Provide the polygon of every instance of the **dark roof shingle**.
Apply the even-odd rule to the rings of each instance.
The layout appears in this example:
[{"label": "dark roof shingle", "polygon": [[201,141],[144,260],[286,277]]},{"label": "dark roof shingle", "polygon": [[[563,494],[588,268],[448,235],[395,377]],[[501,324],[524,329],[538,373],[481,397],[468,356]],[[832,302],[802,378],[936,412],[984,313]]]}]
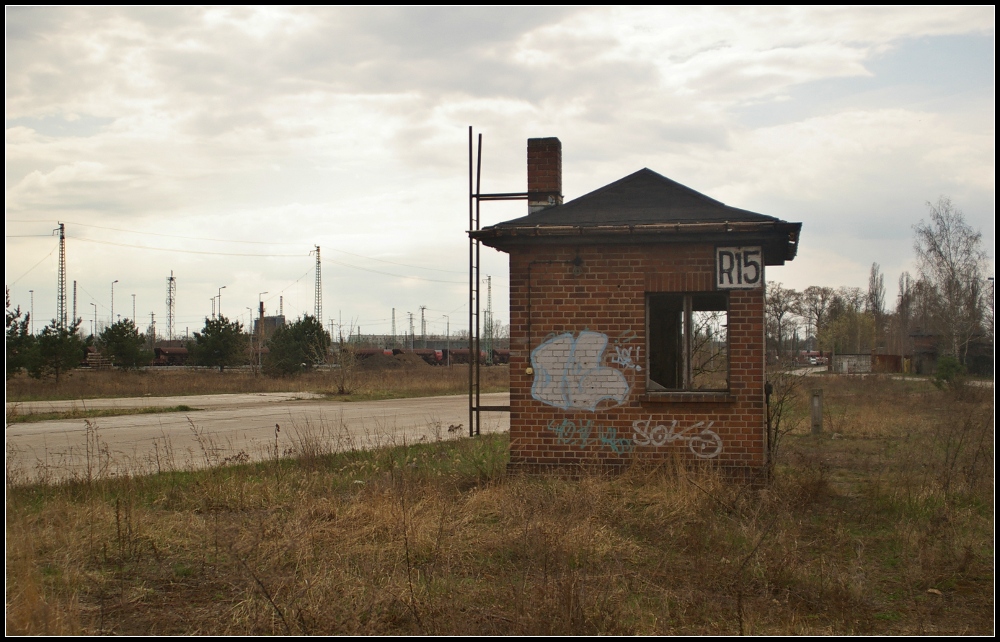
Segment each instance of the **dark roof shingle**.
[{"label": "dark roof shingle", "polygon": [[801,223],[789,223],[773,217],[729,206],[648,169],[643,169],[628,176],[564,204],[546,208],[528,215],[469,232],[471,237],[502,251],[524,244],[559,243],[571,239],[576,243],[697,243],[762,245],[766,265],[780,265],[796,256]]},{"label": "dark roof shingle", "polygon": [[644,168],[630,175],[569,202],[491,226],[493,228],[548,226],[639,225],[669,223],[753,222],[779,222],[776,218],[728,206],[720,202],[648,169]]}]

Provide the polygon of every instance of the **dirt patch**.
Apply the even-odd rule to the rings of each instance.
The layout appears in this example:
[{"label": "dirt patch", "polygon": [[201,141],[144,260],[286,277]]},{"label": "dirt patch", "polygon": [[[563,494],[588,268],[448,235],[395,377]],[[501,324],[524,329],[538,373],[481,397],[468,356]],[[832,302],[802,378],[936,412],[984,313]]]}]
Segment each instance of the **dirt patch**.
[{"label": "dirt patch", "polygon": [[358,361],[358,367],[364,370],[372,371],[393,369],[400,370],[423,369],[431,366],[418,355],[414,353],[401,353],[394,355],[376,354],[363,358]]},{"label": "dirt patch", "polygon": [[414,353],[402,353],[393,356],[393,358],[407,368],[426,368],[431,366],[418,355]]},{"label": "dirt patch", "polygon": [[395,357],[383,354],[376,354],[359,360],[358,367],[364,370],[373,370],[396,369],[404,367],[403,362],[397,361]]}]

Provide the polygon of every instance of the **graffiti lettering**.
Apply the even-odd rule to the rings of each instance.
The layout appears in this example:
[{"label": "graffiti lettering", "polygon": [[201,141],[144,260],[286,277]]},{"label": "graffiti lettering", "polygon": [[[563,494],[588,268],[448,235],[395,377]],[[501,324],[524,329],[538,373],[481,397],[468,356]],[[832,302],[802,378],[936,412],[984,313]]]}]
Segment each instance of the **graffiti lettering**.
[{"label": "graffiti lettering", "polygon": [[595,411],[601,402],[610,401],[612,407],[624,403],[631,390],[632,384],[621,370],[605,365],[605,352],[608,342],[608,336],[602,333],[584,330],[575,337],[570,333],[564,333],[548,339],[531,352],[531,361],[535,374],[532,389],[533,398],[543,403],[563,409]]},{"label": "graffiti lettering", "polygon": [[[681,431],[677,432],[678,420],[673,420],[668,427],[661,424],[652,425],[652,418],[645,420],[637,420],[633,422],[634,440],[635,444],[659,446],[678,440],[686,442],[690,451],[698,458],[713,458],[719,455],[722,451],[723,444],[721,438],[711,428],[715,422],[709,422],[707,426],[703,420]],[[687,435],[698,428],[703,428],[695,434]]]},{"label": "graffiti lettering", "polygon": [[[626,368],[640,371],[643,369],[632,361],[632,353],[633,347],[629,347],[625,348],[616,344],[614,347],[616,353],[612,358],[612,363],[621,365]],[[636,351],[636,356],[638,359],[638,347],[634,347]]]},{"label": "graffiti lettering", "polygon": [[574,422],[568,419],[563,419],[562,422],[557,424],[555,420],[550,421],[547,430],[555,433],[557,442],[561,444],[575,444],[582,448],[588,443],[593,424],[593,420],[581,420],[578,425]]},{"label": "graffiti lettering", "polygon": [[617,437],[617,430],[612,426],[601,432],[600,443],[608,448],[613,452],[618,455],[630,453],[634,450],[635,446],[632,440],[625,437]]},{"label": "graffiti lettering", "polygon": [[590,445],[599,445],[608,447],[611,451],[618,455],[628,454],[634,450],[635,444],[626,437],[619,437],[615,428],[611,427],[595,425],[593,420],[580,420],[576,422],[569,419],[564,419],[560,422],[551,419],[546,429],[555,434],[557,442],[561,444],[572,445],[582,449]]}]

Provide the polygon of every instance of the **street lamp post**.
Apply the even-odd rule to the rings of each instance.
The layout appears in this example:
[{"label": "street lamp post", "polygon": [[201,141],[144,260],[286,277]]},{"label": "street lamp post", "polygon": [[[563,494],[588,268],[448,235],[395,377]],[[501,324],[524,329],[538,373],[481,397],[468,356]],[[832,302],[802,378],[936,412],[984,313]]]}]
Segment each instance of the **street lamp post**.
[{"label": "street lamp post", "polygon": [[111,284],[111,296],[110,319],[110,323],[114,325],[114,284],[119,282],[116,278]]},{"label": "street lamp post", "polygon": [[221,310],[221,289],[225,289],[227,287],[225,286],[221,286],[218,290],[218,315],[221,320],[222,315]]},{"label": "street lamp post", "polygon": [[259,369],[262,368],[263,329],[263,317],[264,307],[262,299],[263,294],[269,293],[266,291],[264,292],[260,292],[258,298],[259,302],[258,309],[258,325],[257,329],[258,341],[258,365]]},{"label": "street lamp post", "polygon": [[447,350],[447,366],[450,367],[451,365],[450,339],[450,319],[449,315],[444,315],[446,319]]}]

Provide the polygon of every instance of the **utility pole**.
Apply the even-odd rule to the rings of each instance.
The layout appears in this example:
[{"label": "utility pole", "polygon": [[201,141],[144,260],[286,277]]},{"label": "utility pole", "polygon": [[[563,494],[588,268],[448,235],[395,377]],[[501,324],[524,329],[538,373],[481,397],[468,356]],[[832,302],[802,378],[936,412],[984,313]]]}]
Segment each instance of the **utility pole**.
[{"label": "utility pole", "polygon": [[414,329],[413,321],[414,317],[413,313],[407,312],[409,320],[409,324],[410,344],[409,346],[411,350],[413,349]]},{"label": "utility pole", "polygon": [[314,310],[314,315],[317,321],[321,323],[322,315],[322,304],[321,267],[320,246],[316,245],[314,250],[316,258],[315,275]]},{"label": "utility pole", "polygon": [[34,334],[34,320],[33,295],[33,290],[29,290],[30,300],[30,331],[33,336]]},{"label": "utility pole", "polygon": [[258,372],[262,367],[262,352],[264,340],[264,329],[263,325],[264,307],[264,303],[262,299],[263,294],[267,294],[267,291],[259,293],[259,316],[257,332],[258,338],[258,343],[257,347],[258,355]]},{"label": "utility pole", "polygon": [[447,357],[446,361],[449,369],[451,365],[450,336],[450,319],[449,315],[444,315],[446,319],[447,324],[446,325],[447,347],[446,351]]},{"label": "utility pole", "polygon": [[94,317],[92,331],[92,336],[96,336],[98,328],[97,311],[97,304],[93,302],[91,304],[94,309]]},{"label": "utility pole", "polygon": [[396,319],[395,308],[392,308],[392,322],[391,333],[392,335],[391,348],[395,348],[397,339],[396,336]]},{"label": "utility pole", "polygon": [[167,340],[173,340],[175,333],[175,309],[176,287],[176,281],[172,270],[167,280],[167,296],[166,300],[167,314]]},{"label": "utility pole", "polygon": [[151,311],[150,315],[151,319],[149,329],[148,328],[150,350],[153,350],[155,347],[156,334],[155,327],[155,313]]},{"label": "utility pole", "polygon": [[110,319],[110,323],[113,325],[115,321],[114,318],[114,284],[119,282],[116,278],[111,284],[111,298]]},{"label": "utility pole", "polygon": [[212,319],[214,320],[216,317],[215,302],[216,300],[214,296],[211,298],[212,306]]},{"label": "utility pole", "polygon": [[72,317],[73,323],[77,323],[77,282],[75,279],[73,282],[73,302]]},{"label": "utility pole", "polygon": [[56,322],[59,327],[67,327],[66,288],[66,265],[65,242],[65,224],[59,223],[57,229],[52,232],[59,232],[59,254],[58,275],[57,298],[57,309]]},{"label": "utility pole", "polygon": [[136,308],[136,294],[132,294],[133,310],[133,315],[132,319],[134,323],[137,323]]},{"label": "utility pole", "polygon": [[421,324],[422,346],[425,350],[427,348],[426,329],[425,314],[426,306],[420,306]]},{"label": "utility pole", "polygon": [[279,295],[279,316],[284,316],[283,313],[283,295]]}]

